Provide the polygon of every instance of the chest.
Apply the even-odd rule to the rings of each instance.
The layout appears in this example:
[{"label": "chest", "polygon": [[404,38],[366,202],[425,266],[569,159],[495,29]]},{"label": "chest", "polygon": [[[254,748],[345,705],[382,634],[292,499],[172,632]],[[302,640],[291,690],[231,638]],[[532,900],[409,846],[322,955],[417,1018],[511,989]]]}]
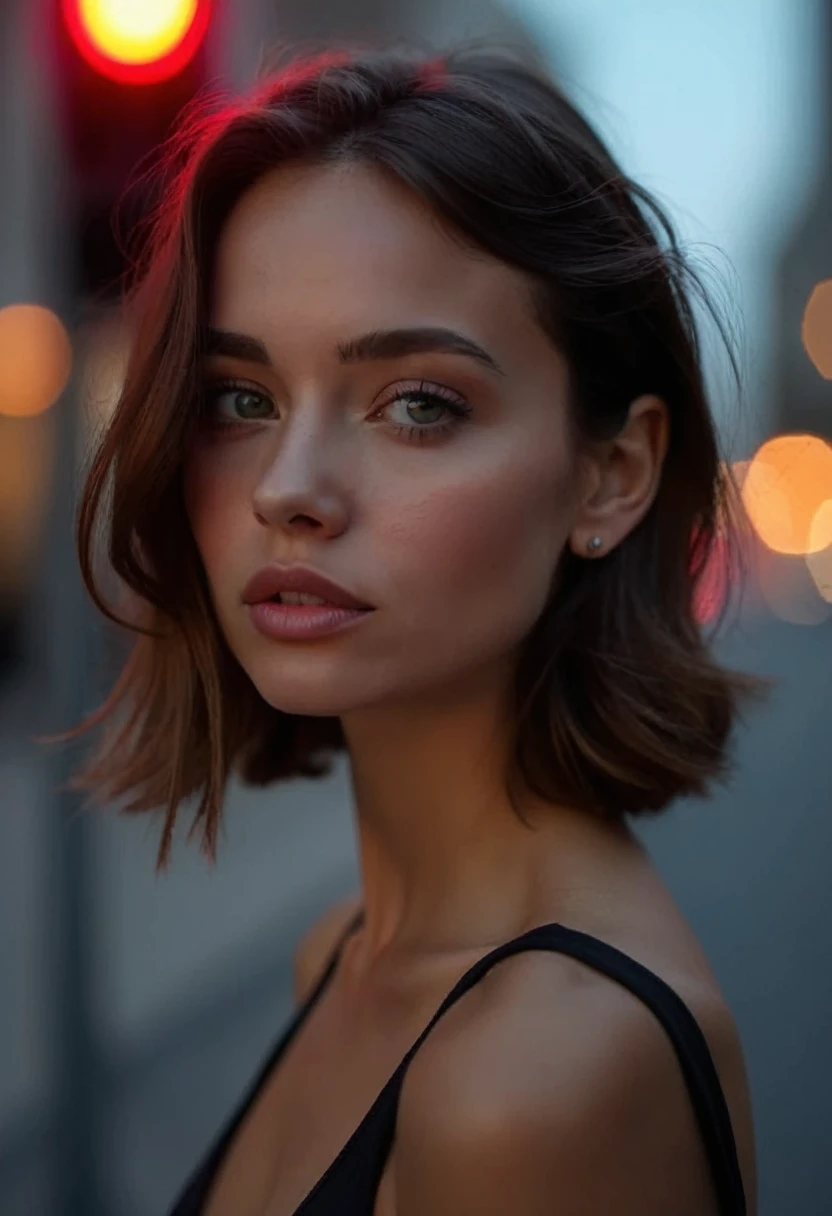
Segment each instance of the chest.
[{"label": "chest", "polygon": [[[324,1002],[313,1010],[279,1060],[247,1114],[230,1147],[212,1189],[204,1216],[292,1216],[350,1139],[422,1029],[417,1015],[395,1025],[345,1016],[343,1010]],[[372,1216],[395,1216],[393,1197],[395,1145],[387,1160],[376,1196]]]}]

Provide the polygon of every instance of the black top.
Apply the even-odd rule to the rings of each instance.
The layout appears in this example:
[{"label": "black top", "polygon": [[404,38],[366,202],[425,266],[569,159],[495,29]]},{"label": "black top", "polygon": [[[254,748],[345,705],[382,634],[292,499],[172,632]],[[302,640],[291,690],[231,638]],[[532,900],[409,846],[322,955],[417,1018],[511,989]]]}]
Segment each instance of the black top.
[{"label": "black top", "polygon": [[[720,1216],[746,1216],[746,1204],[729,1112],[707,1042],[692,1013],[673,989],[649,969],[600,939],[552,922],[533,929],[493,949],[464,973],[403,1059],[345,1145],[296,1210],[293,1216],[372,1216],[376,1193],[393,1138],[399,1094],[411,1058],[442,1014],[485,975],[490,968],[508,955],[527,950],[547,950],[571,955],[627,987],[651,1009],[671,1039],[685,1078],[711,1167]],[[231,1140],[281,1056],[324,989],[333,972],[346,937],[360,924],[363,912],[352,920],[313,991],[298,1009],[245,1096],[168,1216],[199,1216]]]}]

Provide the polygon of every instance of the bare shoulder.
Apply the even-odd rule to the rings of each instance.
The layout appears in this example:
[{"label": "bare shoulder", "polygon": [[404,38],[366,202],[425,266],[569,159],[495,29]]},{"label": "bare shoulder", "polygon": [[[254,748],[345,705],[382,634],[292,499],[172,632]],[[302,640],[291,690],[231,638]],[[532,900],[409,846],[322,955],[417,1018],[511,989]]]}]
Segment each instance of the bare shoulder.
[{"label": "bare shoulder", "polygon": [[[395,1151],[396,1216],[428,1211],[440,1216],[458,1211],[551,1213],[556,1195],[558,1216],[612,1210],[619,1216],[706,1216],[717,1211],[708,1160],[678,1060],[668,1035],[651,1011],[626,988],[567,956],[527,952],[504,959],[442,1017],[413,1059],[401,1094]],[[717,992],[703,991],[683,997],[703,1030],[723,1081],[725,1068],[744,1075],[741,1049],[732,1016]],[[753,1178],[747,1179],[748,1215],[754,1215]]]},{"label": "bare shoulder", "polygon": [[329,906],[304,932],[296,945],[293,956],[293,984],[296,1003],[303,1003],[320,976],[328,958],[353,917],[361,906],[361,894],[357,891]]}]

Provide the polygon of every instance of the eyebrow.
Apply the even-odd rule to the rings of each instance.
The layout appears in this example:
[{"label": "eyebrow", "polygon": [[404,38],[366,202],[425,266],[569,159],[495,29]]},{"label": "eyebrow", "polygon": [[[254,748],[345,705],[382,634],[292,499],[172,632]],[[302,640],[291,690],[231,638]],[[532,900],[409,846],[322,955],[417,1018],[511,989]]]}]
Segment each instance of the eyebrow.
[{"label": "eyebrow", "polygon": [[[507,374],[493,356],[471,339],[453,330],[441,327],[414,327],[373,331],[336,346],[340,364],[349,364],[370,360],[386,360],[415,353],[434,352],[460,354],[475,359],[492,372],[502,376]],[[271,367],[271,361],[264,343],[250,336],[209,326],[204,329],[202,347],[204,356],[221,355]]]}]

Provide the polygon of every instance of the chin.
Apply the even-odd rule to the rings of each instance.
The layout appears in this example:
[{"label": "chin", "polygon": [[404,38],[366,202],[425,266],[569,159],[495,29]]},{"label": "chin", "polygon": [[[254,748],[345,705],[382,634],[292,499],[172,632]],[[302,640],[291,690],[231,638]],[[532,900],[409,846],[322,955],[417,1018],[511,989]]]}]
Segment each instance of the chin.
[{"label": "chin", "polygon": [[335,702],[321,698],[317,699],[302,697],[291,699],[284,697],[275,696],[266,698],[271,706],[282,713],[295,716],[305,716],[315,718],[332,718],[339,717],[353,707],[339,702]]},{"label": "chin", "polygon": [[313,681],[307,681],[301,686],[285,679],[277,680],[265,678],[256,679],[252,676],[252,681],[263,699],[274,709],[287,714],[316,717],[338,717],[356,707],[357,698],[349,696],[345,691],[339,694],[335,689],[321,686],[315,687]]}]

